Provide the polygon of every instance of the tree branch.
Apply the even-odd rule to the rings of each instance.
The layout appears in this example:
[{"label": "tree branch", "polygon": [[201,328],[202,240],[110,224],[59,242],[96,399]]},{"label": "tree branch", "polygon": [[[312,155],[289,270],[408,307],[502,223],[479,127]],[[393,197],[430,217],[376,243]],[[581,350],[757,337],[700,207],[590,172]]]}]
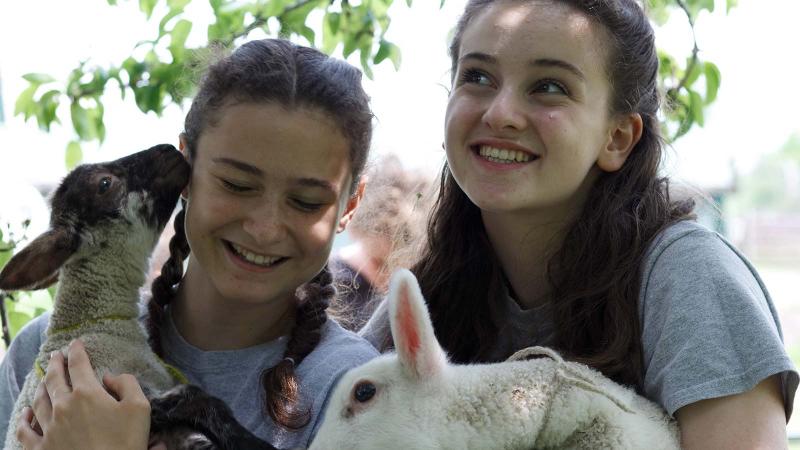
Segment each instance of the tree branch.
[{"label": "tree branch", "polygon": [[698,61],[698,54],[699,50],[696,37],[694,21],[688,8],[683,0],[675,0],[676,2],[686,15],[692,32],[693,46],[691,59],[690,59],[683,77],[675,88],[676,96],[678,91],[686,87],[686,84],[690,75]]}]

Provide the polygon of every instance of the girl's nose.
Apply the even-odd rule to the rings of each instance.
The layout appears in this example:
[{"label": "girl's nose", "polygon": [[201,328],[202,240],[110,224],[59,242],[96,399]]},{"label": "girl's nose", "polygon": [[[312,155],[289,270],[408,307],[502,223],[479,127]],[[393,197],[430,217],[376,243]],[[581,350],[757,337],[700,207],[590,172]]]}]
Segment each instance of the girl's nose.
[{"label": "girl's nose", "polygon": [[248,234],[259,244],[268,244],[280,241],[285,239],[287,235],[287,228],[280,208],[270,202],[253,209],[248,212],[242,224],[244,231]]},{"label": "girl's nose", "polygon": [[500,89],[492,99],[483,115],[483,120],[485,124],[495,131],[512,130],[523,130],[526,126],[526,119],[523,108],[523,100],[510,89]]}]

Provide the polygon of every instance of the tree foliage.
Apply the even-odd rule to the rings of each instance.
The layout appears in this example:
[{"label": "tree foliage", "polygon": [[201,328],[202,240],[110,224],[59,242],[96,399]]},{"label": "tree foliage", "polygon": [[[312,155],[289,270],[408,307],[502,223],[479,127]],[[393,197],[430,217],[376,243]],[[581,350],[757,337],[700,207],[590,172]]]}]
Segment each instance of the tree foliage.
[{"label": "tree foliage", "polygon": [[[194,80],[186,74],[194,74],[209,46],[230,48],[256,30],[262,30],[270,36],[299,37],[329,53],[340,49],[345,57],[357,53],[366,76],[372,77],[372,66],[389,61],[398,69],[401,62],[401,49],[384,37],[391,23],[388,11],[395,0],[256,0],[245,2],[234,0],[209,0],[208,5],[215,19],[205,30],[207,44],[192,48],[186,46],[187,39],[195,24],[184,11],[191,0],[138,0],[140,10],[150,20],[159,19],[154,37],[137,45],[146,49],[143,57],[128,56],[116,64],[101,68],[82,61],[62,82],[47,74],[30,73],[24,76],[30,85],[17,97],[14,114],[23,115],[26,121],[35,118],[40,128],[48,132],[54,123],[61,123],[68,117],[76,135],[65,150],[66,166],[71,168],[82,160],[81,142],[97,140],[102,143],[105,137],[103,97],[110,82],[117,84],[123,97],[131,96],[142,113],[154,112],[159,115],[170,104],[181,104],[192,95]],[[697,41],[685,61],[660,51],[660,78],[665,95],[664,128],[670,139],[678,139],[695,125],[704,126],[704,110],[715,100],[721,79],[717,65],[700,59]],[[662,25],[676,12],[686,17],[694,33],[695,22],[701,11],[714,11],[714,0],[651,0],[648,4],[648,12],[656,25]],[[727,9],[733,7],[737,0],[726,0]],[[153,17],[157,7],[165,13],[160,17]],[[106,0],[113,7],[119,0]],[[404,0],[410,8],[413,0]]]}]

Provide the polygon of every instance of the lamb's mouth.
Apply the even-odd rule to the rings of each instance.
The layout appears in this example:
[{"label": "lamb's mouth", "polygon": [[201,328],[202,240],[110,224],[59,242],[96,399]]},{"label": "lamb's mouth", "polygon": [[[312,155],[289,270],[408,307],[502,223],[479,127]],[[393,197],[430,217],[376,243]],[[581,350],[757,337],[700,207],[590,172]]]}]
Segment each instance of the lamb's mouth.
[{"label": "lamb's mouth", "polygon": [[229,241],[223,241],[228,249],[237,257],[246,262],[261,267],[273,267],[287,260],[287,257],[272,257],[251,252],[243,247]]},{"label": "lamb's mouth", "polygon": [[492,162],[504,164],[522,164],[533,161],[539,158],[539,156],[534,154],[529,153],[516,150],[503,149],[486,145],[476,145],[471,148],[476,154],[482,158]]}]

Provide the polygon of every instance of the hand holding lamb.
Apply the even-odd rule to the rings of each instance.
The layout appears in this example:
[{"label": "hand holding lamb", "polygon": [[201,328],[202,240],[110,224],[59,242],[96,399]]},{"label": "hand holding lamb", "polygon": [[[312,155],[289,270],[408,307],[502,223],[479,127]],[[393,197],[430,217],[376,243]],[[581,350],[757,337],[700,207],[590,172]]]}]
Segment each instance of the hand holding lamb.
[{"label": "hand holding lamb", "polygon": [[385,355],[348,372],[339,383],[326,410],[325,420],[310,449],[544,449],[552,448],[613,449],[676,449],[680,446],[677,426],[660,407],[584,365],[563,360],[557,353],[547,348],[535,347],[520,351],[503,363],[475,365],[451,365],[437,341],[417,281],[409,271],[401,270],[394,274],[390,286],[388,301],[389,318],[397,354]]}]

